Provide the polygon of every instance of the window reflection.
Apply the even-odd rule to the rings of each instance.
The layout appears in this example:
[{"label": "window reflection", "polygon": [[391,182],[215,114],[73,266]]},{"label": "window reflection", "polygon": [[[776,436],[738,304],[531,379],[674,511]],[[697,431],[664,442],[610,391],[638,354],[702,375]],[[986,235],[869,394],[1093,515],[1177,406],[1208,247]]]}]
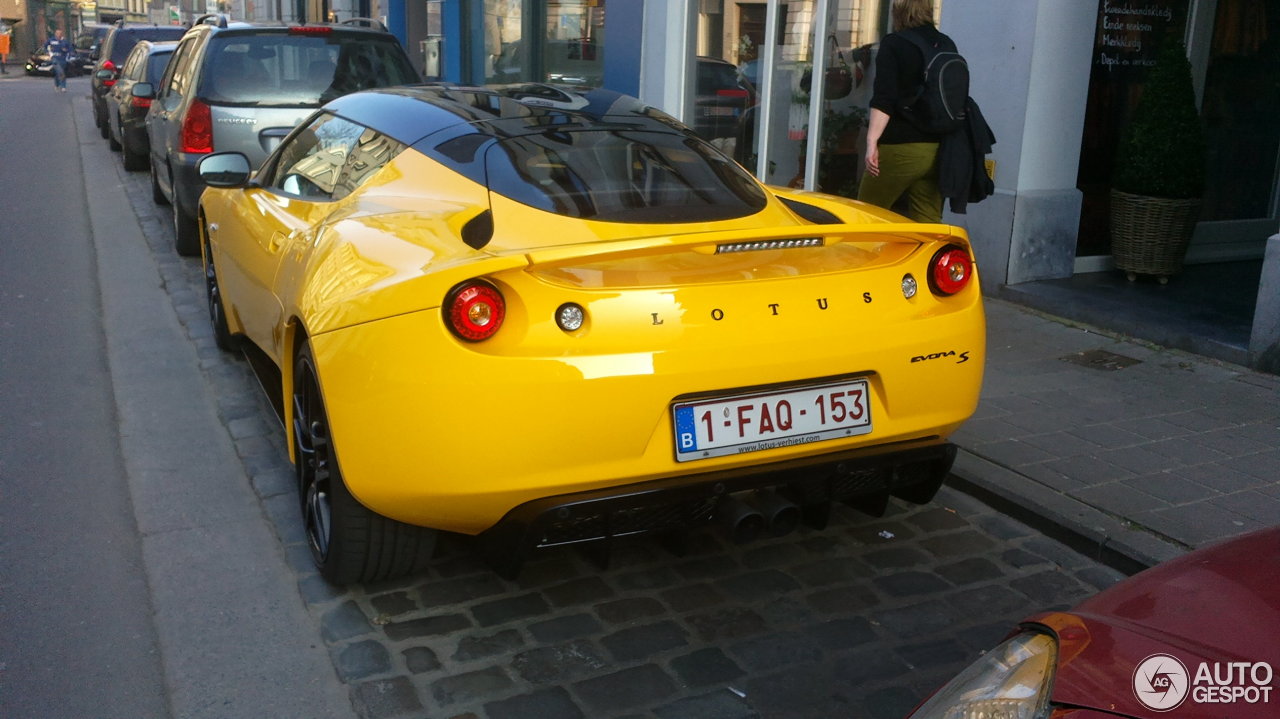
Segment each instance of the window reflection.
[{"label": "window reflection", "polygon": [[[764,182],[777,185],[813,188],[850,197],[856,196],[876,45],[888,29],[890,0],[778,0],[775,36],[767,37],[768,2],[737,2],[733,0],[700,0],[696,41],[697,67],[694,113],[689,125],[752,172],[757,172],[759,135],[764,132],[769,142]],[[814,72],[815,46],[825,44],[828,58],[820,73],[831,67],[845,66],[852,78],[852,89],[844,96],[811,99],[809,90]],[[810,107],[816,101],[820,106],[818,177],[808,182],[805,162],[810,129]],[[762,80],[766,72],[771,80],[770,117],[760,119]],[[775,68],[762,68],[768,43],[775,45]],[[816,37],[819,13],[826,13],[826,38]],[[744,101],[734,90],[738,87],[748,90]],[[942,0],[935,0],[935,13],[940,12]]]},{"label": "window reflection", "polygon": [[485,48],[484,80],[488,83],[548,82],[597,87],[603,79],[605,0],[483,0],[483,32]]}]

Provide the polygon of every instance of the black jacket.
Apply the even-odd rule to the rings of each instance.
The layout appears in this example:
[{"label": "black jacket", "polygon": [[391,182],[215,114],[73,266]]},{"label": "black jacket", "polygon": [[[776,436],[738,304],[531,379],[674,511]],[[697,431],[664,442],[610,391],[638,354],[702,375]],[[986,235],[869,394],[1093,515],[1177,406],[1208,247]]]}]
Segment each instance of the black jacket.
[{"label": "black jacket", "polygon": [[991,150],[996,141],[977,104],[971,97],[966,102],[965,125],[941,139],[938,155],[938,181],[940,193],[950,204],[951,211],[960,214],[965,214],[968,203],[976,203],[994,193],[994,182],[988,177],[985,167],[985,157]]}]

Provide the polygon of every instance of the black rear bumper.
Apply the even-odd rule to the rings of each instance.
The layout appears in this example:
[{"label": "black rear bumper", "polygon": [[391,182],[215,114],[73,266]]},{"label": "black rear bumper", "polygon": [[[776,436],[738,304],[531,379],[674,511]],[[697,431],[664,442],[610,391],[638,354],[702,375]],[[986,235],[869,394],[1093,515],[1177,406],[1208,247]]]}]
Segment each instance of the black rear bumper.
[{"label": "black rear bumper", "polygon": [[500,574],[513,576],[530,552],[539,548],[582,543],[607,543],[612,538],[649,532],[674,531],[704,525],[717,519],[717,511],[732,494],[754,490],[773,490],[799,508],[806,525],[824,528],[833,502],[846,502],[875,515],[882,514],[891,495],[916,503],[931,501],[948,473],[956,454],[956,447],[936,437],[923,439],[750,467],[691,475],[537,499],[518,506],[478,537],[481,551]]}]

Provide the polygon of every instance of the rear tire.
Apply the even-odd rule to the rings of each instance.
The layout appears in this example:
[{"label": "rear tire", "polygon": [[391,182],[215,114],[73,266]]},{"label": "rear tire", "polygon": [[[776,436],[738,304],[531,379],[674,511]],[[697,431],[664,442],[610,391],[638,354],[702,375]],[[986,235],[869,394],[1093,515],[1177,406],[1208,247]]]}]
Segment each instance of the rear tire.
[{"label": "rear tire", "polygon": [[164,195],[158,182],[156,167],[152,161],[150,164],[150,172],[152,195],[153,201],[158,205],[170,205],[169,201]]},{"label": "rear tire", "polygon": [[201,240],[209,315],[216,345],[220,349],[224,351],[231,351],[235,349],[234,338],[230,333],[210,246],[208,242],[207,226],[202,223],[201,228]]},{"label": "rear tire", "polygon": [[116,138],[116,136],[112,129],[112,125],[109,119],[107,123],[108,142],[109,148],[113,151],[120,151],[122,148],[122,144]]},{"label": "rear tire", "polygon": [[103,139],[110,139],[110,134],[106,112],[101,110],[95,101],[94,108],[95,120],[98,126],[101,135]]},{"label": "rear tire", "polygon": [[438,533],[434,530],[405,524],[376,514],[359,503],[350,493],[344,484],[319,387],[315,359],[307,342],[299,349],[294,366],[293,433],[296,473],[305,532],[314,563],[322,576],[331,583],[339,585],[379,581],[421,572],[430,558]]},{"label": "rear tire", "polygon": [[[182,210],[180,201],[172,204],[173,211],[175,240],[175,250],[180,256],[189,257],[199,256],[200,252],[198,227],[195,219]],[[176,196],[177,191],[175,186],[174,191]]]},{"label": "rear tire", "polygon": [[122,158],[123,166],[126,171],[139,171],[147,169],[148,159],[147,155],[135,153],[128,142],[128,138],[122,128],[121,134],[122,142]]}]

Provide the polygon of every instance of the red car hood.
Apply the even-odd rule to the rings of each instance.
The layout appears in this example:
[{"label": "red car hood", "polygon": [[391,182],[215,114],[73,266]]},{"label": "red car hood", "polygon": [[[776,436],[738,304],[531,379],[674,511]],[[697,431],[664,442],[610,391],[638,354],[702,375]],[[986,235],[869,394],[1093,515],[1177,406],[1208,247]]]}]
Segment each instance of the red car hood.
[{"label": "red car hood", "polygon": [[[1089,708],[1131,717],[1185,719],[1274,719],[1280,716],[1280,527],[1265,530],[1191,553],[1144,572],[1081,603],[1072,612],[1046,614],[1032,620],[1053,627],[1060,639],[1059,662],[1053,692],[1054,705]],[[1164,691],[1186,698],[1175,708],[1151,709],[1139,697],[1158,705]],[[1162,654],[1169,656],[1145,663],[1149,657]],[[1171,679],[1167,690],[1160,678]]]}]

